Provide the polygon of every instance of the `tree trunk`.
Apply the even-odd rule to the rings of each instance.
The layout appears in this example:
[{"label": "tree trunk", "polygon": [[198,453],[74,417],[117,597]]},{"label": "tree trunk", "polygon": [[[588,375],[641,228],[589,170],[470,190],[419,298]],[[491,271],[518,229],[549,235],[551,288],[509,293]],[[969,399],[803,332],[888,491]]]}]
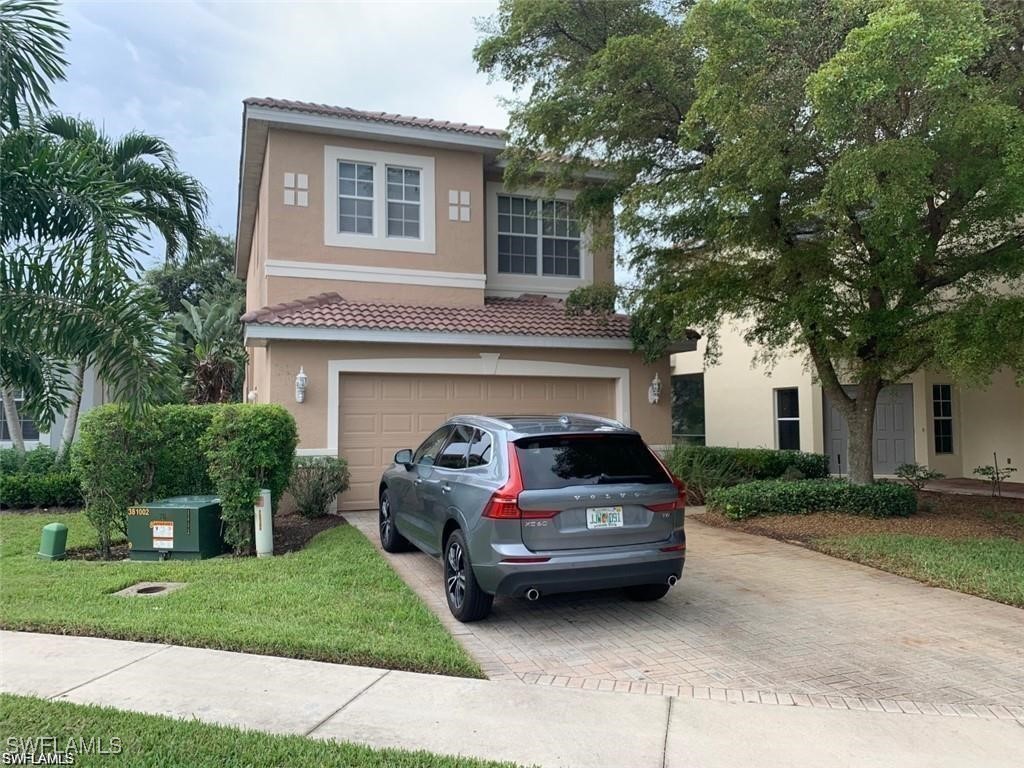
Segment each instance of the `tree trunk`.
[{"label": "tree trunk", "polygon": [[849,476],[850,482],[857,485],[866,485],[874,482],[873,462],[873,447],[874,425],[877,400],[881,387],[881,382],[872,378],[860,383],[856,398],[847,409],[846,417],[848,426],[848,443],[847,448]]},{"label": "tree trunk", "polygon": [[13,389],[7,386],[0,388],[0,397],[2,399],[5,417],[11,441],[15,450],[22,454],[25,454],[25,445],[19,416]]},{"label": "tree trunk", "polygon": [[83,394],[86,364],[84,360],[77,364],[72,373],[72,394],[70,404],[65,416],[65,421],[60,442],[57,453],[57,461],[63,459],[75,436]]}]

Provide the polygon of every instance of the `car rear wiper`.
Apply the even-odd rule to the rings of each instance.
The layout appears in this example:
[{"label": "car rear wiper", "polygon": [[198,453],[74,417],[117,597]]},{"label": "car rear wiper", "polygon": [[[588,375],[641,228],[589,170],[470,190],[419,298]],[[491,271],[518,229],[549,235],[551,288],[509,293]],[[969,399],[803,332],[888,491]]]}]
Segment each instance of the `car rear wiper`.
[{"label": "car rear wiper", "polygon": [[606,473],[601,473],[598,478],[597,484],[623,483],[636,482],[646,482],[650,480],[650,475],[643,474],[637,475],[610,475]]}]

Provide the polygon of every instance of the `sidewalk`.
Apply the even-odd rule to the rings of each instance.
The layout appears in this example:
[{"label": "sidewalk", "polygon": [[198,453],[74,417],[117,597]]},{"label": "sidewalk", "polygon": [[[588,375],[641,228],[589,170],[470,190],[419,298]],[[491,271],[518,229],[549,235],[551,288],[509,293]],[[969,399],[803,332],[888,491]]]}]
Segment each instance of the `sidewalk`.
[{"label": "sidewalk", "polygon": [[742,704],[552,688],[454,678],[156,644],[0,631],[0,691],[238,726],[249,729],[355,742],[377,747],[393,747],[549,766],[664,768],[725,768],[748,763],[762,768],[810,765],[917,768],[1019,767],[1024,748],[1024,726],[1011,721]]}]

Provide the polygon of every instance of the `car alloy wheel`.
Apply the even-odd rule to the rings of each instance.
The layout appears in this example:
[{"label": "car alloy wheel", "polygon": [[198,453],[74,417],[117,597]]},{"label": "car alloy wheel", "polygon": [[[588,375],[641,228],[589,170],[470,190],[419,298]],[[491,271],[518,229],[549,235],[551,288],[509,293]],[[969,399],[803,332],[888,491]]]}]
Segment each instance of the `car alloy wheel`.
[{"label": "car alloy wheel", "polygon": [[391,537],[394,523],[392,517],[389,497],[385,494],[382,498],[380,503],[379,526],[382,543],[389,541]]},{"label": "car alloy wheel", "polygon": [[453,540],[449,545],[445,562],[445,571],[446,589],[449,601],[456,610],[461,608],[465,599],[466,587],[466,558],[462,547],[459,541]]}]

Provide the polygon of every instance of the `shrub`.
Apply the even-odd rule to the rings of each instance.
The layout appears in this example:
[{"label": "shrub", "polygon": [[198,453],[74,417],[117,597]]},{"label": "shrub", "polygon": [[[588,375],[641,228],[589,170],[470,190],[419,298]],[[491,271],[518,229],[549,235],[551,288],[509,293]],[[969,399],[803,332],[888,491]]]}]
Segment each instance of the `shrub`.
[{"label": "shrub", "polygon": [[116,530],[125,531],[127,506],[145,500],[152,481],[153,472],[150,451],[153,441],[146,428],[145,416],[133,420],[124,408],[110,404],[92,409],[83,416],[79,425],[79,435],[72,448],[72,467],[81,479],[82,493],[86,504],[85,515],[98,532],[100,549],[105,558],[109,556],[112,533]]},{"label": "shrub", "polygon": [[12,448],[0,450],[0,475],[8,475],[21,473],[33,475],[40,475],[49,473],[56,468],[57,461],[56,452],[47,446],[41,445],[32,450],[21,453]]},{"label": "shrub", "polygon": [[152,442],[148,452],[153,474],[148,494],[151,498],[156,499],[179,495],[211,494],[215,492],[213,482],[209,476],[207,455],[202,448],[202,443],[219,408],[215,405],[167,405],[150,409],[144,417],[148,423],[148,437]]},{"label": "shrub", "polygon": [[297,443],[297,433],[294,419],[288,411],[279,405],[219,405],[203,442],[209,465],[209,475],[221,500],[226,539],[238,552],[250,550],[253,539],[253,506],[260,489],[267,488],[271,491],[272,511],[276,511],[281,495],[288,485]]},{"label": "shrub", "polygon": [[676,445],[668,459],[669,468],[694,491],[689,497],[689,501],[696,504],[703,503],[708,491],[714,488],[726,487],[751,480],[821,478],[829,477],[828,456],[797,451],[764,449],[735,448],[711,446]]},{"label": "shrub", "polygon": [[349,487],[349,470],[343,458],[325,457],[309,457],[296,459],[289,484],[288,489],[294,498],[299,512],[306,517],[320,517],[328,512],[328,508],[337,495]]},{"label": "shrub", "polygon": [[0,504],[5,507],[22,508],[64,506],[76,506],[82,503],[81,485],[76,474],[65,471],[45,474],[30,474],[25,472],[0,476]]},{"label": "shrub", "polygon": [[906,485],[893,483],[880,483],[869,485],[854,485],[842,480],[820,479],[794,481],[776,480],[754,481],[727,488],[719,488],[710,492],[707,499],[709,508],[721,512],[733,519],[743,519],[760,515],[805,514],[821,511],[829,511],[876,517],[908,516],[916,511],[917,500],[914,489]]},{"label": "shrub", "polygon": [[904,480],[917,490],[923,490],[928,483],[936,479],[940,479],[946,477],[943,473],[931,470],[926,467],[916,463],[906,463],[898,466],[895,471],[896,476]]}]

